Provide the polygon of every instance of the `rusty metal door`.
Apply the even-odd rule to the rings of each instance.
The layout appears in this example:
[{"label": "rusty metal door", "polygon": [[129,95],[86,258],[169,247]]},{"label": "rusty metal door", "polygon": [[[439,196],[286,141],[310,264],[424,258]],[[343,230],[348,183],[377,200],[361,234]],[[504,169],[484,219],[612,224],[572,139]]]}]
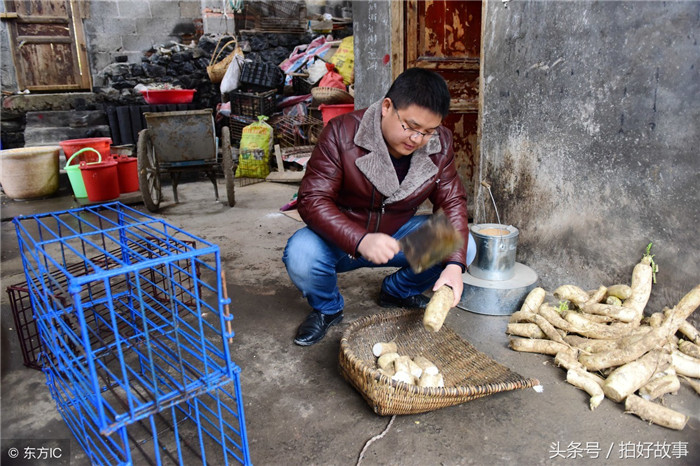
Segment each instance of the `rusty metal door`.
[{"label": "rusty metal door", "polygon": [[5,0],[5,11],[2,15],[2,20],[7,22],[19,90],[47,91],[91,90],[91,82],[80,12],[79,2],[72,0]]},{"label": "rusty metal door", "polygon": [[406,2],[393,2],[392,23],[401,25],[396,29],[394,44],[399,43],[401,47],[393,50],[393,72],[395,77],[405,69],[416,66],[431,69],[441,74],[447,81],[452,96],[450,114],[443,123],[452,130],[454,137],[454,148],[459,172],[469,194],[473,193],[478,163],[478,147],[479,83],[482,1],[436,1],[410,0]]}]

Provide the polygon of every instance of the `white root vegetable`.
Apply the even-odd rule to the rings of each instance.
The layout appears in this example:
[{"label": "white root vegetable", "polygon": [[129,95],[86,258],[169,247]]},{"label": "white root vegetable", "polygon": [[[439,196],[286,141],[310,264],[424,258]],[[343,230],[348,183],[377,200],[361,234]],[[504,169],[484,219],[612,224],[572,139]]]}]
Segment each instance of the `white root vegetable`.
[{"label": "white root vegetable", "polygon": [[373,345],[373,353],[375,357],[379,357],[387,353],[395,353],[398,351],[396,343],[392,342],[378,342]]},{"label": "white root vegetable", "polygon": [[439,289],[435,291],[426,308],[423,321],[424,328],[432,332],[438,332],[441,328],[448,313],[452,307],[452,304],[454,300],[454,294],[452,288],[446,285],[442,285]]},{"label": "white root vegetable", "polygon": [[604,397],[604,393],[603,390],[594,378],[587,376],[591,375],[575,369],[568,369],[567,374],[566,381],[571,384],[587,392],[591,396],[589,404],[591,410],[594,410],[602,401]]},{"label": "white root vegetable", "polygon": [[509,344],[510,348],[516,351],[524,352],[543,353],[541,354],[555,355],[560,352],[569,352],[576,351],[567,345],[549,340],[537,339],[516,338],[512,337],[509,340]]},{"label": "white root vegetable", "polygon": [[689,341],[696,344],[700,344],[700,332],[689,322],[685,321],[680,324],[678,331],[686,337],[687,337]]},{"label": "white root vegetable", "polygon": [[640,262],[634,266],[631,281],[631,292],[629,297],[623,301],[623,306],[633,310],[636,314],[636,320],[641,321],[644,309],[650,297],[652,286],[653,274],[654,272],[651,263],[652,259],[650,255],[645,254]]},{"label": "white root vegetable", "polygon": [[607,287],[601,285],[598,289],[588,294],[589,294],[589,298],[584,305],[599,303],[604,300],[607,292]]},{"label": "white root vegetable", "polygon": [[604,379],[598,375],[587,372],[583,366],[569,353],[557,353],[554,360],[556,365],[560,367],[563,367],[568,370],[575,370],[586,374],[586,376],[592,379],[602,388],[603,382],[604,384]]},{"label": "white root vegetable", "polygon": [[587,292],[579,287],[574,285],[562,285],[556,289],[553,293],[555,297],[561,300],[566,300],[571,302],[575,305],[580,308],[589,300],[589,296]]},{"label": "white root vegetable", "polygon": [[437,366],[433,362],[422,356],[418,356],[413,359],[414,363],[418,365],[422,370],[424,374],[435,375],[439,373]]},{"label": "white root vegetable", "polygon": [[565,342],[571,346],[579,349],[587,353],[593,353],[610,351],[617,348],[619,340],[603,339],[591,339],[575,335],[568,335],[564,337]]},{"label": "white root vegetable", "polygon": [[664,314],[660,312],[656,312],[651,315],[647,318],[647,324],[651,327],[655,328],[660,326],[663,322],[664,318]]},{"label": "white root vegetable", "polygon": [[608,296],[605,300],[605,304],[612,305],[617,307],[621,307],[622,305],[622,301],[616,296]]},{"label": "white root vegetable", "polygon": [[654,350],[646,354],[640,358],[617,368],[608,376],[603,386],[604,393],[610,399],[616,402],[621,402],[629,395],[633,393],[645,384],[652,376],[657,371],[664,370],[671,364],[670,355],[659,350]]},{"label": "white root vegetable", "polygon": [[671,365],[679,375],[683,375],[694,378],[700,378],[700,360],[687,355],[676,350],[673,350],[671,354]]},{"label": "white root vegetable", "polygon": [[608,304],[596,303],[587,304],[581,309],[585,313],[592,314],[611,317],[623,322],[632,322],[637,316],[634,310],[620,306],[616,306]]},{"label": "white root vegetable", "polygon": [[393,367],[393,362],[401,356],[397,353],[386,353],[379,357],[377,361],[377,366],[381,369],[387,370],[389,367]]},{"label": "white root vegetable", "polygon": [[625,411],[636,415],[642,419],[667,428],[678,430],[682,430],[685,426],[688,420],[688,416],[650,401],[645,400],[639,396],[633,395],[629,395],[625,401]]},{"label": "white root vegetable", "polygon": [[696,380],[690,378],[685,376],[681,376],[681,378],[685,380],[698,395],[700,395],[700,381]]},{"label": "white root vegetable", "polygon": [[544,301],[546,295],[546,291],[540,287],[536,287],[529,292],[522,305],[520,311],[527,312],[537,313],[539,308]]},{"label": "white root vegetable", "polygon": [[667,373],[658,377],[653,378],[638,390],[641,397],[648,400],[654,400],[659,397],[669,393],[676,393],[680,388],[680,381],[674,370],[670,369],[671,374]]},{"label": "white root vegetable", "polygon": [[608,296],[613,296],[619,299],[619,300],[623,300],[628,299],[631,295],[632,291],[630,286],[623,284],[618,284],[607,287],[607,292]]},{"label": "white root vegetable", "polygon": [[551,340],[562,344],[566,344],[561,336],[552,324],[548,321],[542,316],[538,314],[532,314],[532,322],[538,325],[547,338]]},{"label": "white root vegetable", "polygon": [[634,326],[628,324],[618,325],[609,325],[592,322],[587,320],[578,313],[569,311],[564,314],[564,319],[577,329],[577,333],[584,336],[593,338],[612,339],[620,338],[629,334],[634,328]]},{"label": "white root vegetable", "polygon": [[531,317],[534,313],[530,311],[517,311],[512,314],[511,315],[509,319],[509,323],[516,323],[529,322],[531,321]]},{"label": "white root vegetable", "polygon": [[700,359],[700,346],[686,340],[682,340],[678,342],[678,347],[681,352],[696,359]]},{"label": "white root vegetable", "polygon": [[527,322],[525,323],[509,323],[506,329],[506,333],[511,335],[529,338],[533,338],[540,339],[546,338],[546,336],[539,326],[536,324]]},{"label": "white root vegetable", "polygon": [[563,316],[570,312],[576,312],[577,315],[586,320],[590,322],[603,324],[617,322],[619,323],[618,320],[611,316],[588,313],[582,310],[580,311],[573,311],[567,310],[569,311],[564,311]]},{"label": "white root vegetable", "polygon": [[605,368],[623,364],[633,360],[655,347],[663,345],[666,339],[673,335],[700,304],[700,284],[685,295],[674,308],[668,311],[664,321],[659,327],[653,329],[635,342],[625,346],[621,350],[592,354],[582,354],[578,360],[589,370],[600,370]]},{"label": "white root vegetable", "polygon": [[545,303],[541,305],[538,313],[550,322],[554,327],[559,328],[567,332],[572,333],[578,333],[578,328],[566,320],[562,318],[555,308],[548,304]]}]

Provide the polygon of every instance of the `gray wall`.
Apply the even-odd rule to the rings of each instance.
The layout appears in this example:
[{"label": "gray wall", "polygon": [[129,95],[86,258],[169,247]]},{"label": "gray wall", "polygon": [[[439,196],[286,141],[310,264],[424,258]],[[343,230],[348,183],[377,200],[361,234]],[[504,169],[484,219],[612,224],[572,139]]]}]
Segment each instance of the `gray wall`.
[{"label": "gray wall", "polygon": [[389,1],[354,1],[352,7],[353,11],[355,63],[355,108],[363,108],[380,99],[384,96],[392,81],[390,60],[384,63],[384,57],[388,54],[391,58],[391,36],[392,30],[390,26],[391,14],[391,6]]},{"label": "gray wall", "polygon": [[116,56],[126,56],[129,63],[140,63],[145,51],[160,44],[166,44],[170,41],[180,42],[180,34],[187,31],[194,32],[193,19],[202,17],[202,0],[92,0],[83,4],[83,8],[87,10],[84,25],[87,47],[94,85],[103,85],[98,73],[114,61]]},{"label": "gray wall", "polygon": [[[483,104],[480,172],[491,183],[502,221],[520,228],[517,260],[536,269],[546,290],[568,282],[589,288],[628,281],[633,267],[650,241],[660,270],[648,310],[657,310],[673,304],[700,281],[700,159],[697,152],[700,145],[700,2],[550,2],[518,0],[505,3],[491,0],[485,7],[483,45]],[[478,196],[477,221],[496,221],[482,191]]]}]

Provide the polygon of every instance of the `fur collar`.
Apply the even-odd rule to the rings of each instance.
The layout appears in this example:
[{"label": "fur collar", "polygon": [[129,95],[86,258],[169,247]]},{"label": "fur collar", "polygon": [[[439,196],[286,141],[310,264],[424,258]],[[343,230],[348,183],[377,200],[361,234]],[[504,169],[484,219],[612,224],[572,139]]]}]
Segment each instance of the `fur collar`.
[{"label": "fur collar", "polygon": [[387,197],[386,202],[388,204],[397,202],[404,199],[438,172],[438,168],[428,156],[441,151],[440,137],[432,137],[426,145],[413,153],[409,170],[405,178],[400,185],[381,131],[381,100],[371,105],[363,115],[354,139],[355,144],[370,151],[369,153],[357,159],[355,163],[359,170],[364,174],[380,193]]}]

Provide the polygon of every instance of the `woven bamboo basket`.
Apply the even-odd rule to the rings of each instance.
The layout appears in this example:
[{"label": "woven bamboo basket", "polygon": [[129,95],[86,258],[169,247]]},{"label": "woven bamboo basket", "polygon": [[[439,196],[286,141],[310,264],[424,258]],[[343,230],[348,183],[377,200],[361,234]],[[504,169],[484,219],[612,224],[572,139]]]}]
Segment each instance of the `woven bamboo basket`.
[{"label": "woven bamboo basket", "polygon": [[348,93],[348,92],[338,88],[328,87],[316,87],[311,89],[311,93],[314,99],[317,103],[330,105],[335,104],[348,104],[354,102],[354,97]]},{"label": "woven bamboo basket", "polygon": [[[343,334],[339,356],[339,368],[342,376],[357,389],[373,410],[379,415],[412,414],[427,412],[441,408],[460,404],[478,398],[500,392],[531,387],[539,384],[538,380],[523,377],[478,351],[445,325],[439,332],[429,332],[422,327],[423,310],[410,311],[402,310],[368,316],[355,321]],[[372,349],[376,342],[394,341],[400,354],[412,357],[422,356],[432,361],[443,375],[445,384],[443,388],[425,388],[392,380],[378,371]]]},{"label": "woven bamboo basket", "polygon": [[[206,68],[207,73],[212,83],[220,83],[224,76],[229,65],[234,57],[237,44],[237,40],[235,39],[229,41],[219,48],[222,39],[219,39],[213,53],[209,64]],[[231,52],[220,60],[219,59],[222,52],[227,49],[231,45],[235,45]]]}]

